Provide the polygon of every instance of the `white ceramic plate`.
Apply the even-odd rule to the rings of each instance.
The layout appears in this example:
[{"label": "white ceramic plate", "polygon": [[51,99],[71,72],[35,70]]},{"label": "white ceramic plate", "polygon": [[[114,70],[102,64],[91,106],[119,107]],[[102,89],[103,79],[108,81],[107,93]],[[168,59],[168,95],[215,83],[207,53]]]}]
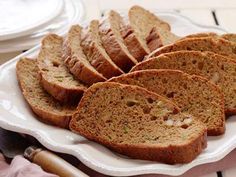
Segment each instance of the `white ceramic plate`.
[{"label": "white ceramic plate", "polygon": [[38,44],[44,35],[48,33],[55,33],[60,35],[64,35],[68,30],[71,25],[77,23],[82,22],[85,13],[84,6],[82,0],[64,0],[64,5],[65,5],[62,11],[59,16],[56,17],[42,26],[40,26],[40,31],[39,29],[30,34],[25,36],[12,39],[3,41],[0,42],[0,53],[4,53],[17,51],[24,50],[28,49]]},{"label": "white ceramic plate", "polygon": [[[69,131],[44,124],[37,120],[36,116],[32,112],[22,96],[20,89],[17,82],[15,71],[15,66],[17,61],[21,56],[35,57],[39,49],[39,45],[0,67],[0,126],[6,129],[31,135],[37,139],[46,147],[53,151],[65,153],[73,155],[82,161],[87,166],[101,173],[117,176],[125,176],[143,174],[166,174],[175,176],[182,174],[193,167],[199,165],[220,160],[236,147],[236,116],[232,116],[227,120],[226,127],[227,131],[223,136],[215,137],[208,137],[208,147],[195,160],[188,164],[167,165],[155,162],[138,160],[131,159],[113,152],[99,144],[89,141],[84,138]],[[224,31],[216,27],[208,27],[196,25],[184,17],[170,13],[160,13],[159,16],[165,20],[169,21],[172,27],[173,31],[180,35],[183,35],[197,32],[210,31],[222,33]]]},{"label": "white ceramic plate", "polygon": [[64,5],[64,1],[62,0],[36,0],[38,1],[32,0],[12,0],[8,1],[0,1],[0,41],[5,40],[6,40],[29,34],[38,29],[44,24],[48,22],[54,18],[59,15],[62,10]]}]

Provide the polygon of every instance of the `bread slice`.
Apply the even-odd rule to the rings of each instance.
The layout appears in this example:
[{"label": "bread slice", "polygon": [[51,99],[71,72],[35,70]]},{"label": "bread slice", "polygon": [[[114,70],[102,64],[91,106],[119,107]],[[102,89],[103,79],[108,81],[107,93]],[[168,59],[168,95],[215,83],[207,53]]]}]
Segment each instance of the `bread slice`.
[{"label": "bread slice", "polygon": [[180,39],[181,40],[188,38],[192,38],[205,37],[214,37],[218,38],[220,36],[216,33],[212,32],[203,32],[201,33],[197,33],[188,35]]},{"label": "bread slice", "polygon": [[103,75],[96,71],[92,65],[89,62],[82,49],[81,45],[81,36],[82,28],[78,25],[73,25],[70,29],[67,35],[67,38],[64,43],[63,56],[64,62],[65,64],[73,75],[79,80],[83,82],[88,85],[92,85],[94,83],[102,81],[105,81],[106,79]]},{"label": "bread slice", "polygon": [[64,128],[68,128],[69,123],[73,113],[74,113],[76,107],[74,106],[63,105],[61,104],[45,91],[40,84],[39,80],[38,69],[37,65],[36,64],[36,60],[29,59],[27,58],[23,58],[18,61],[16,67],[16,71],[18,80],[24,97],[35,114],[39,116],[38,118],[42,121],[45,122]]},{"label": "bread slice", "polygon": [[218,38],[222,38],[229,41],[234,42],[236,42],[236,34],[232,33],[228,33],[220,35],[216,34],[218,33],[208,32],[210,33],[199,33],[188,35],[180,39],[181,40],[188,38],[204,37],[211,37]]},{"label": "bread slice", "polygon": [[207,51],[214,52],[218,54],[224,55],[236,60],[236,44],[227,40],[221,38],[209,37],[198,37],[196,38],[187,38],[183,40],[181,40],[173,44],[165,46],[151,53],[147,58],[157,56],[163,53],[173,52],[174,51],[187,50],[192,51],[190,50],[201,51]]},{"label": "bread slice", "polygon": [[206,79],[195,75],[190,75],[178,70],[171,70],[167,69],[157,70],[143,70],[130,73],[121,76],[115,77],[110,80],[112,82],[118,82],[124,84],[135,85],[146,88],[148,90],[156,93],[161,95],[174,102],[180,107],[182,112],[185,112],[192,115],[207,125],[208,130],[207,131],[207,135],[222,135],[225,131],[225,125],[224,102],[224,98],[223,94],[219,88],[214,84],[210,82]]},{"label": "bread slice", "polygon": [[236,114],[236,63],[235,61],[221,55],[216,54],[211,52],[187,51],[179,51],[175,52],[167,53],[154,58],[148,60],[141,63],[132,69],[132,71],[150,69],[174,69],[181,70],[187,73],[199,75],[206,78],[210,80],[220,87],[224,94],[225,98],[225,108],[227,114]]},{"label": "bread slice", "polygon": [[225,39],[226,40],[228,40],[232,42],[236,43],[236,34],[234,33],[227,33],[229,34],[224,34],[219,37],[221,37]]},{"label": "bread slice", "polygon": [[172,43],[179,39],[180,38],[170,32],[170,25],[166,22],[165,22],[149,11],[139,6],[133,6],[129,11],[129,19],[131,27],[133,28],[137,38],[141,41],[143,47],[148,51],[152,51],[164,45],[167,45]]},{"label": "bread slice", "polygon": [[111,59],[106,52],[103,46],[102,47],[102,42],[99,33],[99,21],[95,20],[94,20],[90,22],[89,29],[85,32],[83,34],[81,45],[82,45],[84,53],[85,53],[91,65],[100,73],[105,77],[108,78],[122,74],[123,72]]},{"label": "bread slice", "polygon": [[84,84],[77,80],[69,73],[69,71],[64,64],[62,57],[62,52],[63,38],[55,34],[49,34],[43,39],[40,51],[37,60],[37,65],[39,68],[40,77],[40,81],[45,90],[49,93],[56,99],[62,102],[71,103],[77,103],[86,89],[87,88]]},{"label": "bread slice", "polygon": [[140,87],[108,82],[95,84],[86,91],[70,123],[71,130],[82,135],[89,139],[102,144],[115,151],[133,158],[158,161],[171,164],[178,163],[186,163],[192,161],[206,146],[206,126],[192,116],[180,113],[178,107],[171,102],[156,94]]},{"label": "bread slice", "polygon": [[216,33],[211,32],[207,33],[198,33],[190,35],[184,36],[186,37],[179,39],[182,40],[188,38],[204,37],[209,37],[222,38],[229,41],[234,42],[236,42],[236,34],[232,33],[222,34],[224,35],[219,35]]},{"label": "bread slice", "polygon": [[121,16],[116,12],[112,10],[111,10],[108,15],[107,19],[104,20],[99,27],[100,34],[101,36],[102,44],[108,54],[115,64],[125,72],[128,72],[136,63],[137,65],[137,60],[131,55],[126,46],[124,42],[121,34],[120,29],[122,27],[123,21]]},{"label": "bread slice", "polygon": [[[133,28],[131,26],[128,18],[124,17],[124,22],[121,27],[120,31],[123,38],[124,42],[126,45],[129,51],[134,58],[136,58],[136,60],[140,62],[141,61],[145,58],[143,57],[147,55],[151,52],[150,51],[149,49],[143,41],[139,39],[138,34],[135,33]],[[159,37],[157,37],[156,40],[159,40]]]}]

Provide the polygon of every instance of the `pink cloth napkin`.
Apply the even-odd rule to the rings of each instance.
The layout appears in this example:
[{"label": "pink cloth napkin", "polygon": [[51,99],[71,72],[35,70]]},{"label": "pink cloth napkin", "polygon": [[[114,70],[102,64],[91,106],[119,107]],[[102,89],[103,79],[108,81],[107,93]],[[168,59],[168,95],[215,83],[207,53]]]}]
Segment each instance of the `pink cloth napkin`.
[{"label": "pink cloth napkin", "polygon": [[41,167],[35,164],[30,162],[21,156],[16,156],[12,161],[10,165],[6,163],[4,158],[2,154],[0,154],[0,177],[59,177],[56,175],[50,174],[43,171]]}]

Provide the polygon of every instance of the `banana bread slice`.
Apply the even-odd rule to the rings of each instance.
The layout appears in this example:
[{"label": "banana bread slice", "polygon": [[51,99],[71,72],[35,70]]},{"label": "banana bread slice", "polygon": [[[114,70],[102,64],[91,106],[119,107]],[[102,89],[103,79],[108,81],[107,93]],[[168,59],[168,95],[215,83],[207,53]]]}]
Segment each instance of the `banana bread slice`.
[{"label": "banana bread slice", "polygon": [[63,42],[63,38],[55,34],[49,34],[43,39],[40,51],[37,60],[37,64],[39,68],[40,77],[40,81],[45,90],[49,93],[56,99],[62,102],[77,103],[86,89],[87,87],[82,83],[74,78],[69,72],[69,71],[64,64],[62,57]]},{"label": "banana bread slice", "polygon": [[[125,23],[121,24],[121,27],[120,31],[125,44],[127,47],[132,56],[138,60],[136,61],[140,61],[139,62],[143,60],[145,56],[149,54],[150,52],[149,48],[146,45],[142,40],[140,40],[136,33],[135,33],[133,28],[131,26],[128,17],[123,17],[123,22]],[[159,40],[159,38],[155,38],[158,40]]]},{"label": "banana bread slice", "polygon": [[102,45],[102,42],[99,33],[99,21],[95,20],[94,20],[90,22],[89,28],[85,31],[83,32],[82,36],[82,41],[81,43],[83,50],[87,57],[91,65],[100,73],[105,77],[108,78],[122,74],[123,72],[112,60],[108,55]]},{"label": "banana bread slice", "polygon": [[220,36],[216,33],[212,32],[203,32],[201,33],[197,33],[188,35],[180,39],[181,40],[188,38],[192,38],[205,37],[214,37],[218,38]]},{"label": "banana bread slice", "polygon": [[225,125],[224,102],[224,97],[222,92],[217,86],[206,79],[195,75],[190,75],[178,70],[173,70],[165,69],[157,70],[143,70],[130,73],[121,76],[115,77],[108,81],[114,82],[118,82],[124,84],[135,85],[146,88],[148,90],[154,92],[163,96],[169,99],[174,102],[180,107],[182,112],[185,112],[190,114],[197,118],[205,124],[208,128],[207,133],[209,135],[222,135],[225,131]]},{"label": "banana bread slice", "polygon": [[121,28],[123,23],[124,23],[121,16],[116,12],[112,10],[111,10],[108,15],[107,19],[104,20],[99,27],[100,34],[102,42],[102,44],[108,54],[115,64],[125,72],[128,72],[136,63],[137,65],[137,60],[131,55],[127,48],[121,35],[120,28]]},{"label": "banana bread slice", "polygon": [[236,34],[232,33],[228,33],[220,35],[216,34],[218,33],[208,32],[210,33],[201,33],[191,34],[184,37],[179,40],[183,40],[187,38],[191,38],[204,37],[209,37],[218,38],[222,38],[231,42],[236,42]]},{"label": "banana bread slice", "polygon": [[236,114],[236,71],[236,64],[235,60],[210,52],[188,51],[178,51],[176,52],[166,53],[154,58],[145,61],[141,63],[132,69],[132,71],[138,70],[153,69],[174,69],[181,70],[189,74],[194,74],[199,75],[206,78],[210,80],[220,87],[224,94],[225,100],[225,110],[227,114]]},{"label": "banana bread slice", "polygon": [[96,71],[92,65],[89,62],[82,49],[81,45],[81,35],[82,29],[79,25],[75,25],[70,28],[70,29],[67,35],[67,39],[65,40],[63,52],[63,57],[65,65],[67,66],[70,71],[77,79],[82,81],[83,82],[88,85],[92,85],[94,83],[102,81],[105,81],[106,79],[103,75]]},{"label": "banana bread slice", "polygon": [[232,33],[227,33],[222,35],[218,35],[217,33],[210,32],[208,33],[198,33],[190,35],[188,35],[180,39],[181,40],[188,38],[204,37],[209,37],[222,38],[229,41],[234,42],[236,42],[236,34]]},{"label": "banana bread slice", "polygon": [[208,37],[198,37],[194,38],[188,38],[181,40],[169,45],[163,47],[152,52],[147,58],[148,58],[160,55],[160,54],[165,53],[183,50],[187,50],[192,51],[190,50],[201,51],[207,51],[214,52],[218,54],[224,55],[236,60],[236,44],[233,42],[231,42],[222,38]]},{"label": "banana bread slice", "polygon": [[133,158],[148,160],[158,161],[171,164],[178,163],[186,163],[192,161],[206,146],[206,128],[204,124],[188,114],[179,113],[179,108],[171,102],[160,96],[143,88],[135,86],[119,84],[119,83],[106,82],[94,84],[86,91],[70,123],[71,130],[82,135],[89,139],[100,143],[117,152]]},{"label": "banana bread slice", "polygon": [[133,6],[129,11],[129,19],[131,27],[133,28],[137,38],[141,41],[142,41],[142,46],[144,46],[146,50],[152,51],[164,45],[167,45],[172,43],[179,39],[175,34],[171,33],[170,25],[166,22],[160,19],[155,15],[149,11],[139,6]]},{"label": "banana bread slice", "polygon": [[45,91],[40,84],[39,79],[38,68],[35,60],[24,58],[18,61],[16,66],[16,70],[18,81],[22,91],[24,97],[35,114],[39,116],[38,118],[42,121],[54,125],[64,128],[68,128],[70,120],[76,108],[75,106],[63,105],[61,104]]}]

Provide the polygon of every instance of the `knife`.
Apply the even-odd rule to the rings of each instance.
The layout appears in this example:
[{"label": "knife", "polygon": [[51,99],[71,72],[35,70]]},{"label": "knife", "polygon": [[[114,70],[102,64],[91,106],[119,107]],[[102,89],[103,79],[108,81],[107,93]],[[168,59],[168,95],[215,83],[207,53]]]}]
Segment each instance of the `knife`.
[{"label": "knife", "polygon": [[41,145],[34,140],[33,144],[37,146],[32,146],[32,141],[29,140],[20,135],[20,134],[5,130],[1,128],[0,129],[0,149],[2,152],[4,156],[8,161],[13,158],[17,155],[23,155],[25,158],[38,165],[45,171],[50,173],[55,174],[61,177],[88,177],[88,175],[78,169],[60,157],[53,153],[49,151],[42,148],[37,148]]}]

